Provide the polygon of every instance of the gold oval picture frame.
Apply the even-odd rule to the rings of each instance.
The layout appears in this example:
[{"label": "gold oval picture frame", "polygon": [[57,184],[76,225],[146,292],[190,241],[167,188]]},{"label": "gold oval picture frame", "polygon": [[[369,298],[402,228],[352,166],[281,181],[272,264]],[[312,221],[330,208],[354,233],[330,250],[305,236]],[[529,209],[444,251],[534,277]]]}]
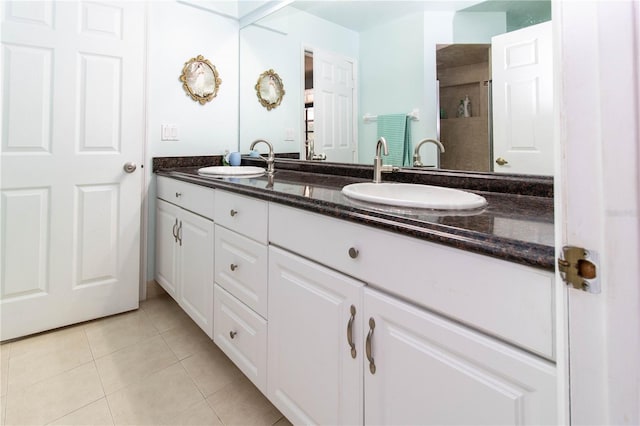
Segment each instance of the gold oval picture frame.
[{"label": "gold oval picture frame", "polygon": [[185,62],[180,79],[183,83],[183,88],[192,99],[198,102],[202,105],[212,100],[216,97],[222,80],[220,79],[216,68],[209,60],[205,59],[202,55],[200,55]]},{"label": "gold oval picture frame", "polygon": [[279,76],[273,69],[269,69],[260,75],[256,84],[255,87],[258,99],[261,105],[269,110],[275,108],[281,104],[285,92],[282,80]]}]

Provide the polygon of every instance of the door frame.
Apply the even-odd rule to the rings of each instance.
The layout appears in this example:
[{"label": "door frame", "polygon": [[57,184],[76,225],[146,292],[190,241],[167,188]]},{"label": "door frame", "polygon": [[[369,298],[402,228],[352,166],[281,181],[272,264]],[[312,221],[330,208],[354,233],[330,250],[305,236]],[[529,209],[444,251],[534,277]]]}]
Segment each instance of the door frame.
[{"label": "door frame", "polygon": [[602,293],[594,294],[566,288],[556,270],[556,301],[558,362],[559,424],[636,424],[640,423],[640,293],[639,289],[640,275],[640,221],[639,216],[640,196],[638,126],[640,73],[638,61],[640,56],[640,6],[637,1],[603,2],[577,2],[569,0],[553,0],[552,7],[554,26],[556,101],[556,164],[555,191],[556,255],[560,257],[561,247],[568,244],[586,248],[596,254],[596,265]]}]

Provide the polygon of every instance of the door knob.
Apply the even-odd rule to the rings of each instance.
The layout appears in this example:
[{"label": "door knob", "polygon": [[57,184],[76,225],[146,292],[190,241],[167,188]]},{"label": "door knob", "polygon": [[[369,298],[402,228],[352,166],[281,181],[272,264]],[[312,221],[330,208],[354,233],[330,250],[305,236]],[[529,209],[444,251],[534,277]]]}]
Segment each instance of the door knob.
[{"label": "door knob", "polygon": [[131,173],[135,171],[137,167],[137,165],[133,162],[128,162],[124,164],[123,169],[126,173]]},{"label": "door knob", "polygon": [[509,163],[508,162],[508,161],[501,157],[498,157],[495,161],[498,165],[502,166]]}]

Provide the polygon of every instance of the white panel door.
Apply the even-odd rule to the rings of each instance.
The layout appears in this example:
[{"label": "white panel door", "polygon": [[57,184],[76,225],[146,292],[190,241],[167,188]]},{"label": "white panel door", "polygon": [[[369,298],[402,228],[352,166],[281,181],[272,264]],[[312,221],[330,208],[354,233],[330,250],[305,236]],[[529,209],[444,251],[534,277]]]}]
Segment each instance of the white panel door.
[{"label": "white panel door", "polygon": [[[494,171],[504,173],[517,173],[553,175],[554,171],[553,85],[553,61],[551,21],[493,37],[492,42],[493,114]],[[507,160],[506,164],[501,165],[496,161],[500,158]]]},{"label": "white panel door", "polygon": [[533,425],[556,424],[556,377],[554,365],[526,353],[396,299],[367,288],[364,292],[365,347],[369,348],[365,368],[365,425]]},{"label": "white panel door", "polygon": [[[359,343],[362,339],[361,292],[363,284],[337,272],[271,246],[269,250],[269,285],[267,361],[268,365],[267,395],[277,408],[294,424],[347,425],[362,424],[362,369],[363,355],[362,347]],[[349,343],[349,325],[351,323],[353,352]]]},{"label": "white panel door", "polygon": [[122,166],[128,162],[141,163],[143,136],[143,70],[145,5],[137,2],[39,2],[7,1],[2,3],[2,53],[1,231],[2,268],[0,288],[1,322],[0,338],[4,340],[102,316],[138,308],[140,215],[142,179],[140,170],[126,174]]},{"label": "white panel door", "polygon": [[314,48],[313,53],[314,96],[315,152],[318,154],[325,153],[328,161],[335,162],[357,162],[357,143],[354,106],[354,60]]}]

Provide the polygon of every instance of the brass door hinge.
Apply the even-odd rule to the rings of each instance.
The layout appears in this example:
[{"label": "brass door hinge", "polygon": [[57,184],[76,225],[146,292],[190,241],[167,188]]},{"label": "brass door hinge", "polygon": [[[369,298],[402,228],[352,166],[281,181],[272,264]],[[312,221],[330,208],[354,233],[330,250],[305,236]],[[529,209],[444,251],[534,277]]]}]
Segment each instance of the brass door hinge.
[{"label": "brass door hinge", "polygon": [[601,293],[600,284],[597,275],[597,256],[592,252],[580,247],[564,246],[562,252],[562,257],[558,259],[558,267],[563,280],[574,288],[592,293]]}]

